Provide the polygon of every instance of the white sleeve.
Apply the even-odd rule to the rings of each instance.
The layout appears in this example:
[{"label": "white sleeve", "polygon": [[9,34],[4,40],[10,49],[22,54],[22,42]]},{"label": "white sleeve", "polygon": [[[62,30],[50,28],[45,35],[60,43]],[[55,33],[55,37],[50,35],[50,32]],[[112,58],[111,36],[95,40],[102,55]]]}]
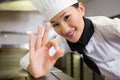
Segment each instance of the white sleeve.
[{"label": "white sleeve", "polygon": [[21,68],[27,71],[27,68],[29,64],[29,53],[26,54],[26,55],[21,58],[20,63]]},{"label": "white sleeve", "polygon": [[115,32],[114,33],[118,36],[120,37],[120,19],[119,18],[115,18],[114,17],[113,22],[115,25]]}]

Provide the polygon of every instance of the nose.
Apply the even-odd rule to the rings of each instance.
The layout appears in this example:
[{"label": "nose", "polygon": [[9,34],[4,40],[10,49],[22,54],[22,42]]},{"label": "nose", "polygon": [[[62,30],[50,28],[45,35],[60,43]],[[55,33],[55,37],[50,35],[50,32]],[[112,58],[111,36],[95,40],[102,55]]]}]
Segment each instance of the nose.
[{"label": "nose", "polygon": [[62,34],[66,35],[66,34],[69,30],[69,25],[68,24],[63,22],[62,24],[61,22],[61,30]]}]

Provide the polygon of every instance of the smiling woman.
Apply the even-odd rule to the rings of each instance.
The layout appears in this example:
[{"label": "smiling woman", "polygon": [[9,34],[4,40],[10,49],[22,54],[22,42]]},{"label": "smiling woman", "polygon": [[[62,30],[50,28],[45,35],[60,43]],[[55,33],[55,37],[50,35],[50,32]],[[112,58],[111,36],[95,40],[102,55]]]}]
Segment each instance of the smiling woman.
[{"label": "smiling woman", "polygon": [[84,24],[82,16],[83,18],[84,14],[84,8],[82,3],[78,3],[75,5],[79,6],[77,8],[75,7],[70,7],[65,9],[61,12],[51,19],[51,22],[55,31],[60,35],[66,39],[72,42],[77,42],[79,39],[82,33],[84,28]]},{"label": "smiling woman", "polygon": [[[30,33],[30,39],[29,43],[30,53],[26,54],[30,56],[24,56],[21,60],[21,66],[25,66],[23,65],[24,63],[26,67],[22,68],[27,69],[30,74],[37,78],[38,77],[45,76],[48,71],[53,67],[59,57],[65,53],[72,51],[77,51],[82,57],[84,61],[88,66],[91,69],[100,75],[102,75],[112,80],[119,80],[120,78],[120,73],[118,69],[120,69],[120,42],[120,19],[117,18],[111,19],[107,17],[103,16],[85,17],[85,9],[83,4],[77,0],[31,0],[31,1],[41,14],[42,15],[46,17],[52,24],[54,29],[58,35],[52,40],[48,40],[48,36],[50,28],[50,24],[47,24],[44,32],[42,36],[42,33],[43,29],[41,25],[39,25],[38,30],[38,32],[35,45],[34,44],[34,35]],[[49,55],[49,51],[53,46],[56,50],[55,54],[52,56]],[[25,63],[25,60],[30,62],[29,63]],[[61,47],[58,47],[62,44],[65,44]],[[72,5],[76,5],[77,3],[77,7]]]}]

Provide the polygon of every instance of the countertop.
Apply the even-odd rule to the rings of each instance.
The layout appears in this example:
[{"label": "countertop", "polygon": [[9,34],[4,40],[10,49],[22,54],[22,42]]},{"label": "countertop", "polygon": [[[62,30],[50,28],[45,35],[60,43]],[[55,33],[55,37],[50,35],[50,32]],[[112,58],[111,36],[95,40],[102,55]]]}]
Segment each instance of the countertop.
[{"label": "countertop", "polygon": [[76,80],[64,73],[60,70],[54,67],[52,68],[48,74],[46,74],[46,76],[36,79],[35,79],[31,76],[25,71],[19,67],[8,68],[8,65],[7,67],[1,68],[0,69],[0,80]]},{"label": "countertop", "polygon": [[22,69],[21,68],[19,64],[19,60],[26,54],[26,49],[12,48],[14,49],[10,48],[3,48],[1,49],[0,47],[0,80],[74,80],[74,79],[63,72],[57,68],[53,67],[48,74],[45,74],[47,75],[42,78],[36,79],[35,79],[28,74],[28,72]]}]

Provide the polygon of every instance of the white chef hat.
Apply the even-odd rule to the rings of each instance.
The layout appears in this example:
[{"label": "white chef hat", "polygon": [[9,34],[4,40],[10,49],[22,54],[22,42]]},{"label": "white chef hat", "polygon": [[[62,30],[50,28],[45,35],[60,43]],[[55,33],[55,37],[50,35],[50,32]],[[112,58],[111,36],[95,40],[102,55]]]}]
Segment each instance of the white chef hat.
[{"label": "white chef hat", "polygon": [[58,13],[64,9],[78,2],[78,0],[31,0],[31,1],[33,4],[38,10],[41,14],[41,15],[45,16],[48,20],[50,20]]}]

